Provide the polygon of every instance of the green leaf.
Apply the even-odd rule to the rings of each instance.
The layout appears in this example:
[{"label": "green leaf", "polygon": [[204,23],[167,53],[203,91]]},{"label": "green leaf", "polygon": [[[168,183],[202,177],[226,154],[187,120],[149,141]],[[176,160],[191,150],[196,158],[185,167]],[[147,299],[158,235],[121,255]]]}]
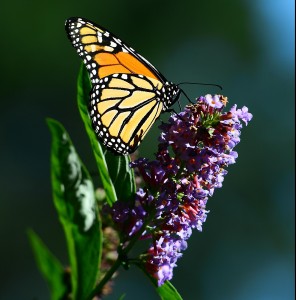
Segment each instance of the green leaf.
[{"label": "green leaf", "polygon": [[125,298],[126,294],[125,293],[121,295],[118,299],[119,300],[123,300]]},{"label": "green leaf", "polygon": [[96,161],[101,180],[106,193],[106,199],[110,207],[117,199],[117,197],[115,189],[110,177],[105,157],[103,148],[98,141],[95,133],[92,127],[91,121],[88,113],[89,93],[91,89],[91,85],[87,71],[82,63],[79,74],[77,84],[78,90],[78,105],[81,117],[84,123],[86,131],[90,140]]},{"label": "green leaf", "polygon": [[161,286],[156,288],[156,290],[162,300],[182,300],[182,298],[181,296],[173,285],[168,281],[167,281]]},{"label": "green leaf", "polygon": [[51,300],[58,300],[63,299],[69,293],[65,279],[65,270],[61,264],[45,245],[38,236],[33,230],[28,230],[27,234],[30,241],[38,268],[47,282],[51,293]]},{"label": "green leaf", "polygon": [[130,161],[130,156],[114,155],[112,152],[108,151],[105,156],[109,170],[110,176],[116,191],[117,196],[119,200],[131,200],[134,195],[136,191],[136,187],[134,173],[133,169],[131,169],[129,165]]},{"label": "green leaf", "polygon": [[176,289],[169,281],[165,281],[165,283],[161,286],[159,287],[157,283],[157,280],[149,274],[143,266],[142,264],[136,264],[136,266],[140,268],[143,272],[150,280],[154,287],[155,287],[156,291],[162,300],[182,300],[182,298],[181,296]]},{"label": "green leaf", "polygon": [[68,134],[60,123],[48,118],[47,123],[51,132],[52,137],[51,160],[51,172],[54,203],[64,230],[67,242],[71,271],[72,295],[75,300],[82,300],[90,293],[94,286],[97,276],[101,253],[102,241],[102,235],[99,221],[97,215],[97,207],[95,199],[93,183],[87,170],[82,163],[77,154]]}]

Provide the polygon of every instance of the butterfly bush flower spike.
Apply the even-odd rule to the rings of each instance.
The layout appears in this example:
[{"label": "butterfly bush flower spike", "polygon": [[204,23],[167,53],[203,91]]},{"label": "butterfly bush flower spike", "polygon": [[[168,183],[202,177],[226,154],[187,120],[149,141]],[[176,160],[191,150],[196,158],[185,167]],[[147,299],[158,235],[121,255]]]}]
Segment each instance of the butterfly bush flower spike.
[{"label": "butterfly bush flower spike", "polygon": [[111,209],[111,215],[123,234],[123,240],[128,243],[140,230],[141,239],[151,239],[151,244],[148,250],[140,256],[141,263],[148,273],[156,279],[159,286],[172,278],[174,268],[178,259],[182,256],[182,252],[187,248],[187,241],[194,228],[201,232],[203,224],[206,220],[208,212],[206,208],[207,201],[213,194],[216,188],[221,188],[224,178],[227,173],[226,169],[229,165],[234,164],[238,155],[233,149],[240,141],[242,122],[246,124],[253,118],[246,107],[238,110],[236,104],[227,112],[223,112],[227,102],[227,98],[220,95],[206,95],[197,99],[196,104],[187,106],[183,112],[171,116],[168,123],[160,126],[162,131],[159,141],[158,151],[155,160],[151,161],[141,158],[130,164],[142,176],[145,187],[138,189],[134,203],[129,203],[118,201]]}]

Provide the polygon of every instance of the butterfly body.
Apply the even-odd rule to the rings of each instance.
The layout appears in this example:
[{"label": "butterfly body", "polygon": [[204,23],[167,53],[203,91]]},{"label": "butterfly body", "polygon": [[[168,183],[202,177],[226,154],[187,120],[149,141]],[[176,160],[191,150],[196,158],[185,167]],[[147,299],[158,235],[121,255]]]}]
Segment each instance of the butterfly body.
[{"label": "butterfly body", "polygon": [[95,132],[106,147],[115,153],[125,155],[134,152],[159,115],[177,101],[180,91],[178,87],[172,83],[167,81],[163,75],[151,64],[134,50],[108,31],[82,18],[71,18],[66,21],[66,29],[69,38],[77,52],[84,62],[89,73],[93,87],[90,94],[89,112]]}]

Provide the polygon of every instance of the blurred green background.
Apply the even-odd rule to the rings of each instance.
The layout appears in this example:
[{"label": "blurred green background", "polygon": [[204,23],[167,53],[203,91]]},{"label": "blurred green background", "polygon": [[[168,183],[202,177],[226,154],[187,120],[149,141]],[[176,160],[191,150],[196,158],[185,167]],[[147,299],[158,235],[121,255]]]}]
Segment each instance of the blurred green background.
[{"label": "blurred green background", "polygon": [[[173,283],[185,300],[248,299],[294,299],[294,122],[294,40],[294,0],[253,0],[141,1],[49,1],[17,0],[0,2],[1,46],[1,140],[0,249],[0,299],[49,299],[47,287],[36,268],[26,235],[26,229],[31,227],[39,234],[54,253],[66,264],[67,260],[64,238],[52,203],[49,166],[50,136],[44,121],[45,117],[53,117],[62,122],[69,132],[79,153],[90,170],[95,171],[93,156],[76,105],[76,81],[80,60],[67,38],[64,29],[64,20],[71,16],[85,17],[107,28],[120,37],[153,63],[170,80],[176,83],[186,81],[217,83],[223,86],[223,94],[229,97],[229,107],[235,103],[248,106],[255,118],[242,132],[242,141],[238,147],[239,157],[236,165],[230,167],[222,189],[217,191],[207,204],[210,211],[203,233],[195,232],[189,241],[189,247],[175,269]],[[127,299],[158,299],[145,276],[133,267],[129,272],[122,270],[116,282],[114,294],[108,299],[117,299],[124,291]],[[157,124],[140,146],[140,155],[151,157],[156,150]],[[191,98],[208,93],[220,92],[213,87],[183,86]],[[181,100],[182,107],[187,103],[186,99]],[[170,114],[161,117],[165,121]]]}]

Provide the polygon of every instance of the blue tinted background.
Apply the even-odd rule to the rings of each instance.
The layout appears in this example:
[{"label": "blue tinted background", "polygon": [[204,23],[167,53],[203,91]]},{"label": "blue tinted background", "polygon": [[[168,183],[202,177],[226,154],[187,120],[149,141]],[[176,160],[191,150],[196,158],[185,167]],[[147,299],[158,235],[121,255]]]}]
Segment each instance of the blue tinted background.
[{"label": "blue tinted background", "polygon": [[[212,0],[186,1],[52,1],[1,1],[0,8],[1,38],[1,109],[0,113],[1,151],[0,209],[1,215],[0,238],[0,299],[49,299],[47,287],[37,271],[25,232],[31,226],[63,262],[67,263],[65,243],[51,199],[49,162],[50,136],[44,120],[48,116],[60,120],[68,130],[83,160],[90,170],[95,170],[93,158],[76,105],[76,77],[81,62],[67,39],[64,30],[64,20],[71,16],[83,16],[100,24],[118,35],[158,67],[167,78],[175,82],[191,81],[220,83],[224,87],[223,94],[229,97],[230,104],[247,105],[255,118],[242,133],[242,142],[238,147],[239,157],[236,165],[230,167],[223,189],[217,191],[208,204],[210,211],[203,233],[195,232],[189,242],[189,247],[175,270],[173,283],[186,300],[247,299],[294,299],[294,293],[294,76],[294,0],[216,1]],[[133,268],[128,272],[122,270],[116,282],[114,295],[108,299],[117,299],[122,292],[127,292],[126,299],[158,299],[152,288],[140,271]],[[156,150],[157,126],[155,125],[140,148],[140,155],[151,157]],[[185,91],[193,98],[208,93],[220,92],[213,87],[186,86]],[[182,99],[182,107],[186,104],[186,99]]]}]

